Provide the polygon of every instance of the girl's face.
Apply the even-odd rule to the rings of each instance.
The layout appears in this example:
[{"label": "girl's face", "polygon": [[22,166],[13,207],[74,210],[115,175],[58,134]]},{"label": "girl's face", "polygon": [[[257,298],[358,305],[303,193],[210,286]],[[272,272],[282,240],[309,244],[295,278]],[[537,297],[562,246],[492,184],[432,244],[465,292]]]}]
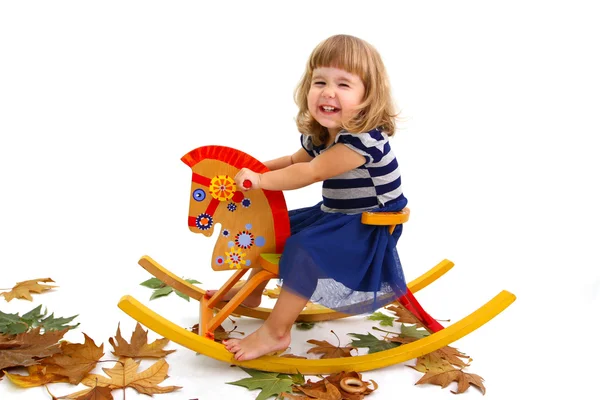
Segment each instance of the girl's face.
[{"label": "girl's face", "polygon": [[337,134],[341,128],[343,122],[351,120],[356,114],[358,110],[357,106],[362,102],[365,92],[365,87],[360,77],[341,69],[330,67],[320,67],[313,70],[310,89],[307,97],[308,107],[309,111],[314,119],[321,125],[328,128],[330,134]]}]

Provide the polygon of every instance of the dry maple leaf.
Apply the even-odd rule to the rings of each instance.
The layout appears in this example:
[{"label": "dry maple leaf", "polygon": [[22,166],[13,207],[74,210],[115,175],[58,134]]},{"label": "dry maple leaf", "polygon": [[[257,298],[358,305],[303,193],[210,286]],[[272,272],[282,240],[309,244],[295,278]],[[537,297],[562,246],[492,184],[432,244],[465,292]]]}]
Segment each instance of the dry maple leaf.
[{"label": "dry maple leaf", "polygon": [[[320,381],[312,382],[309,379],[307,383],[301,385],[297,385],[294,387],[294,391],[301,391],[300,387],[311,389],[319,389],[323,392],[326,392],[325,385],[325,381],[336,387],[341,395],[341,400],[360,400],[364,399],[364,396],[368,395],[378,388],[378,386],[376,382],[372,380],[369,382],[362,381],[362,376],[359,372],[351,371],[349,372],[342,372],[330,375]],[[353,379],[361,382],[364,388],[363,393],[352,393],[348,392],[341,387],[341,381],[348,379]],[[370,383],[373,383],[373,388],[369,387]]]},{"label": "dry maple leaf", "polygon": [[82,380],[83,384],[90,387],[99,386],[104,387],[108,387],[112,389],[130,387],[143,394],[151,395],[155,394],[172,392],[182,387],[173,386],[161,387],[157,385],[166,379],[169,365],[163,358],[159,360],[144,371],[137,373],[139,363],[130,358],[120,359],[113,368],[103,368],[103,371],[110,376],[110,379],[100,375],[91,374]]},{"label": "dry maple leaf", "polygon": [[74,400],[113,400],[112,389],[108,387],[95,386],[95,387],[87,389],[65,396],[59,397]]},{"label": "dry maple leaf", "polygon": [[398,318],[396,322],[411,324],[418,324],[419,326],[423,326],[421,322],[409,311],[406,308],[399,304],[395,304],[387,307],[385,309],[389,310],[395,313]]},{"label": "dry maple leaf", "polygon": [[64,382],[68,382],[68,377],[57,375],[52,373],[48,373],[44,367],[40,365],[32,365],[27,368],[29,375],[22,375],[6,373],[6,377],[14,384],[23,388],[30,388],[44,385],[48,383]]},{"label": "dry maple leaf", "polygon": [[456,370],[452,364],[442,357],[440,353],[435,351],[427,354],[417,358],[416,366],[409,366],[412,368],[423,373],[432,372],[440,372],[451,371]]},{"label": "dry maple leaf", "polygon": [[25,299],[30,301],[34,300],[33,299],[30,293],[41,293],[57,286],[45,285],[38,284],[37,282],[55,282],[50,278],[38,278],[40,279],[26,280],[28,281],[19,282],[13,287],[11,291],[5,292],[0,293],[0,295],[4,296],[7,302],[9,302],[15,298]]},{"label": "dry maple leaf", "polygon": [[298,388],[300,391],[312,398],[323,400],[341,400],[343,399],[342,395],[340,391],[336,386],[332,384],[325,378],[323,381],[323,386],[319,387],[311,388],[300,386]]},{"label": "dry maple leaf", "polygon": [[41,327],[37,327],[29,331],[14,336],[12,340],[5,343],[13,343],[13,347],[0,351],[0,375],[2,375],[2,370],[12,367],[24,366],[25,367],[32,365],[38,364],[40,359],[47,357],[60,352],[60,348],[58,342],[65,334],[69,329],[65,329],[60,331],[50,331],[40,334]]},{"label": "dry maple leaf", "polygon": [[262,294],[269,297],[270,298],[275,299],[279,297],[281,290],[281,286],[277,285],[276,284],[276,288],[272,289],[264,289]]},{"label": "dry maple leaf", "polygon": [[128,343],[121,335],[119,323],[115,338],[109,338],[110,344],[114,347],[113,355],[120,357],[127,357],[134,358],[138,357],[161,358],[175,351],[176,350],[162,350],[169,343],[169,339],[162,338],[156,340],[150,344],[148,344],[148,331],[144,331],[138,322],[131,337],[131,343]]},{"label": "dry maple leaf", "polygon": [[322,354],[320,358],[324,359],[329,358],[352,357],[351,350],[357,350],[356,348],[351,346],[343,347],[335,346],[326,341],[320,341],[312,339],[307,341],[309,343],[317,345],[317,346],[312,348],[307,351],[307,353],[311,353]]},{"label": "dry maple leaf", "polygon": [[475,374],[466,373],[461,370],[455,370],[438,373],[436,372],[428,372],[414,384],[424,384],[426,383],[439,385],[444,388],[454,381],[458,384],[456,392],[452,391],[455,394],[463,393],[472,385],[476,386],[485,395],[485,388],[483,384],[483,378]]},{"label": "dry maple leaf", "polygon": [[62,352],[51,357],[41,360],[41,364],[46,366],[46,372],[68,377],[70,383],[75,385],[80,383],[83,378],[93,369],[104,354],[103,349],[103,344],[96,346],[95,342],[84,333],[84,344],[78,344],[62,342],[60,347]]}]

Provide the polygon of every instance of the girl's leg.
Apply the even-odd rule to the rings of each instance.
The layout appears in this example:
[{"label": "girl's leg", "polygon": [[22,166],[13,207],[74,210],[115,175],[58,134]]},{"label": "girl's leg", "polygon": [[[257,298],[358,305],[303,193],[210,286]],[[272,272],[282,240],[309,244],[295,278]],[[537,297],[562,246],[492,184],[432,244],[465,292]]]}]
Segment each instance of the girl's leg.
[{"label": "girl's leg", "polygon": [[242,361],[254,359],[264,355],[277,351],[284,350],[289,346],[291,339],[290,331],[296,319],[308,302],[308,299],[287,290],[284,285],[277,301],[270,315],[263,325],[256,331],[244,339],[231,339],[224,342],[226,349],[235,354],[235,359]]},{"label": "girl's leg", "polygon": [[[242,303],[242,305],[252,308],[258,307],[261,303],[262,298],[262,294],[269,281],[267,280],[258,285],[255,290],[250,293]],[[223,296],[223,301],[227,301],[231,299],[240,289],[239,287],[232,289]],[[261,270],[261,268],[253,268],[248,279],[249,280]],[[218,290],[207,290],[206,293],[211,298]]]}]

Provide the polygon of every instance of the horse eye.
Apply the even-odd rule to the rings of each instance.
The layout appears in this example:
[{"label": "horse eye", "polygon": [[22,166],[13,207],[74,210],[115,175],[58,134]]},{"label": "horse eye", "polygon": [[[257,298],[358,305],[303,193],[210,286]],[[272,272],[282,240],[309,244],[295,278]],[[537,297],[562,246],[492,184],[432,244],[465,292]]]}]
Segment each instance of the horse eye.
[{"label": "horse eye", "polygon": [[205,199],[206,195],[204,190],[202,189],[197,189],[193,192],[193,196],[194,200],[198,201],[202,201]]}]

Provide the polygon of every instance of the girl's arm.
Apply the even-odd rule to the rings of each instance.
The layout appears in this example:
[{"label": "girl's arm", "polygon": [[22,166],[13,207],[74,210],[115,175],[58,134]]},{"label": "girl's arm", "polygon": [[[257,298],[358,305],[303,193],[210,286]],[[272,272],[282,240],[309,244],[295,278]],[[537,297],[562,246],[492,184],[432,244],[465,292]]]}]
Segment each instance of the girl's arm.
[{"label": "girl's arm", "polygon": [[336,144],[325,152],[314,158],[309,162],[302,162],[290,164],[284,168],[262,174],[258,174],[246,168],[241,169],[235,178],[236,182],[239,187],[243,187],[242,183],[246,178],[252,182],[252,189],[281,190],[292,190],[307,186],[313,183],[325,180],[339,175],[363,165],[366,161],[365,157],[354,151],[342,144]]},{"label": "girl's arm", "polygon": [[275,159],[264,162],[264,165],[272,171],[282,169],[287,167],[293,164],[304,162],[310,162],[313,158],[302,148],[293,154],[285,156]]}]

